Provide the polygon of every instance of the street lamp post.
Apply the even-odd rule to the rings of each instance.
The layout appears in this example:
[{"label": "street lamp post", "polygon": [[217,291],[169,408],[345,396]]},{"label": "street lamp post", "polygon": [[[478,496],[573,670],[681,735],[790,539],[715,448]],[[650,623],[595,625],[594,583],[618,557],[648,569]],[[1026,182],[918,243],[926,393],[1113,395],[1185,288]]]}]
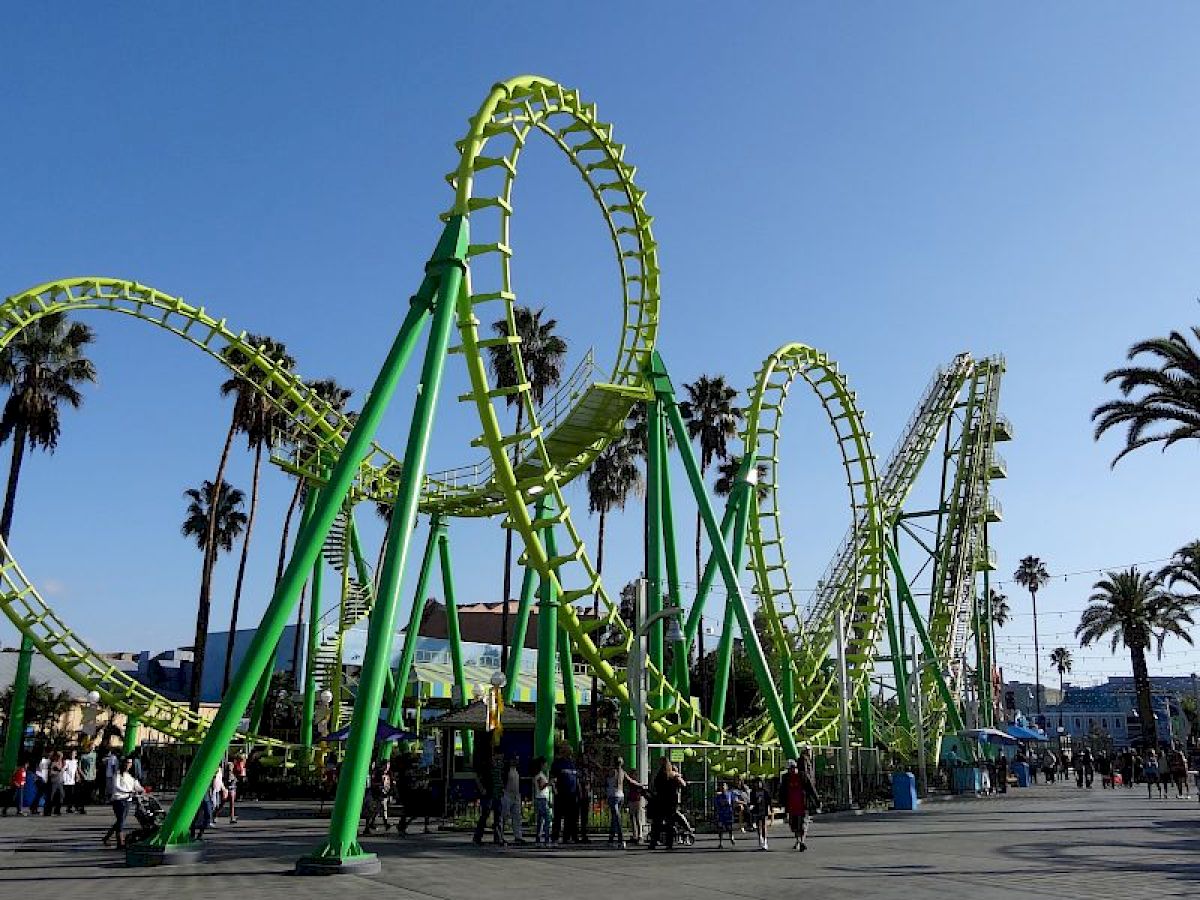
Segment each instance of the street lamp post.
[{"label": "street lamp post", "polygon": [[634,606],[634,637],[630,651],[627,672],[628,684],[636,734],[636,767],[639,783],[646,784],[649,778],[648,730],[646,716],[646,649],[645,642],[651,628],[661,621],[670,619],[666,641],[674,647],[676,641],[683,641],[682,631],[678,622],[683,607],[675,606],[664,607],[650,616],[646,617],[646,579],[639,579]]}]

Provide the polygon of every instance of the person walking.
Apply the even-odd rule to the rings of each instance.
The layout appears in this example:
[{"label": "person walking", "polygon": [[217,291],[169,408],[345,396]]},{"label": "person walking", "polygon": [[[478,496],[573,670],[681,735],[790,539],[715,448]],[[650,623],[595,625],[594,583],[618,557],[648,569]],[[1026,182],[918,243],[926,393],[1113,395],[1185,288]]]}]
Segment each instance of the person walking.
[{"label": "person walking", "polygon": [[95,794],[97,775],[97,756],[93,745],[85,743],[85,748],[79,759],[79,765],[77,777],[76,802],[77,811],[81,814],[87,814],[87,805],[92,802]]},{"label": "person walking", "polygon": [[368,777],[366,818],[364,830],[366,834],[373,834],[375,830],[375,824],[378,818],[382,817],[384,833],[390,828],[388,800],[391,791],[390,766],[388,760],[379,760],[372,764]]},{"label": "person walking", "polygon": [[579,842],[578,826],[579,816],[578,805],[579,778],[571,746],[565,743],[558,748],[556,758],[549,769],[554,791],[554,799],[552,840],[557,845],[564,845]]},{"label": "person walking", "polygon": [[45,815],[62,816],[65,799],[64,774],[64,763],[63,754],[59,751],[54,751],[50,757],[47,783],[48,787],[45,808]]},{"label": "person walking", "polygon": [[504,759],[498,748],[490,757],[484,752],[478,753],[479,763],[476,769],[476,785],[479,792],[480,811],[473,838],[475,844],[480,845],[490,815],[492,819],[493,844],[504,845],[501,812],[501,801],[504,785]]},{"label": "person walking", "polygon": [[584,753],[581,758],[577,767],[578,777],[577,809],[578,813],[578,843],[590,843],[589,822],[594,797],[593,786],[594,765],[591,757]]},{"label": "person walking", "polygon": [[646,786],[637,781],[627,773],[627,777],[625,793],[625,801],[629,816],[631,829],[630,840],[633,844],[641,844],[645,838],[645,814]]},{"label": "person walking", "polygon": [[506,771],[501,803],[502,818],[511,830],[513,835],[513,842],[518,845],[522,845],[526,843],[523,837],[523,816],[520,784],[519,761],[517,756],[509,756],[506,765]]},{"label": "person walking", "polygon": [[806,842],[808,827],[808,811],[811,805],[814,809],[818,804],[816,789],[808,773],[807,766],[801,768],[795,760],[789,760],[781,788],[782,798],[794,838],[793,850],[805,851],[807,847]]},{"label": "person walking", "polygon": [[49,751],[43,751],[34,770],[34,795],[30,805],[30,815],[48,814],[49,808],[46,802],[49,792],[49,781],[50,755]]},{"label": "person walking", "polygon": [[728,834],[730,846],[734,846],[736,842],[733,833],[734,809],[734,795],[727,782],[721,781],[713,800],[718,839],[718,849],[722,849],[724,845],[724,836]]},{"label": "person walking", "polygon": [[668,756],[664,754],[660,760],[660,766],[653,782],[653,798],[652,821],[648,849],[654,850],[659,840],[663,840],[668,851],[673,850],[682,790],[687,784],[680,773],[675,769]]},{"label": "person walking", "polygon": [[105,787],[103,799],[107,802],[111,801],[116,777],[119,773],[120,761],[115,749],[110,747],[106,756],[105,756],[103,765],[105,780]]},{"label": "person walking", "polygon": [[[228,761],[223,764],[221,774],[224,787],[219,803],[212,813],[214,822],[227,801],[229,805],[229,824],[237,824],[236,803],[240,779],[237,768],[232,761]],[[140,747],[135,752],[135,771],[140,763],[140,759],[136,755],[140,753]]]},{"label": "person walking", "polygon": [[118,772],[113,781],[111,804],[114,815],[114,822],[102,839],[102,844],[106,846],[115,835],[116,846],[119,850],[124,848],[123,830],[126,817],[134,797],[143,791],[141,784],[132,776],[132,760],[125,759],[121,764]]},{"label": "person walking", "polygon": [[756,776],[752,782],[749,794],[749,809],[755,832],[758,839],[759,849],[764,851],[769,849],[767,831],[772,809],[772,799],[769,790],[760,776]]},{"label": "person walking", "polygon": [[1178,743],[1174,742],[1166,756],[1166,766],[1172,780],[1176,786],[1178,797],[1182,798],[1186,797],[1190,799],[1190,791],[1187,781],[1187,761]]},{"label": "person walking", "polygon": [[1143,766],[1143,773],[1147,786],[1147,793],[1148,799],[1152,799],[1152,793],[1154,789],[1158,790],[1159,798],[1163,797],[1163,787],[1157,750],[1152,748],[1147,750]]},{"label": "person walking", "polygon": [[1041,763],[1046,784],[1054,784],[1058,765],[1057,757],[1051,749],[1047,748],[1043,753]]},{"label": "person walking", "polygon": [[17,816],[25,816],[24,802],[28,773],[27,765],[23,759],[18,761],[9,778],[9,789],[6,793],[0,815],[7,817],[10,806],[15,806]]},{"label": "person walking", "polygon": [[615,844],[621,849],[625,849],[626,845],[622,825],[621,814],[626,798],[626,784],[636,784],[625,771],[623,758],[617,757],[612,768],[607,775],[605,781],[606,797],[610,815],[608,841],[610,846]]},{"label": "person walking", "polygon": [[67,753],[63,763],[63,771],[62,775],[67,814],[77,812],[78,767],[77,750],[71,749]]},{"label": "person walking", "polygon": [[539,847],[551,847],[551,783],[548,773],[545,757],[538,757],[534,762],[535,773],[533,781],[533,787],[535,814],[535,844]]},{"label": "person walking", "polygon": [[1000,794],[1007,794],[1008,786],[1009,761],[1005,752],[1001,750],[998,755],[996,760],[997,780],[997,788]]}]

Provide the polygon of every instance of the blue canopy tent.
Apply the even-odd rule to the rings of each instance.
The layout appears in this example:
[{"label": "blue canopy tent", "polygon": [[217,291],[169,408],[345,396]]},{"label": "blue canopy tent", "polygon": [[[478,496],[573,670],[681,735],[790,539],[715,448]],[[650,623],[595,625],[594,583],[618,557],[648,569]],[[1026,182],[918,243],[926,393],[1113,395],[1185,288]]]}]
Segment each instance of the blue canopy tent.
[{"label": "blue canopy tent", "polygon": [[1031,728],[1017,725],[1003,725],[1003,731],[1013,738],[1019,741],[1032,741],[1047,742],[1049,739],[1045,733],[1040,729]]},{"label": "blue canopy tent", "polygon": [[[378,723],[374,742],[418,740],[419,736],[411,732],[402,730],[391,725],[385,719],[380,719]],[[340,742],[348,739],[350,731],[349,724],[322,737],[321,740],[328,742]]]},{"label": "blue canopy tent", "polygon": [[999,745],[1011,745],[1017,743],[1017,738],[1003,731],[993,728],[980,728],[978,729],[970,729],[962,732],[963,736],[974,740],[981,744],[987,743]]}]

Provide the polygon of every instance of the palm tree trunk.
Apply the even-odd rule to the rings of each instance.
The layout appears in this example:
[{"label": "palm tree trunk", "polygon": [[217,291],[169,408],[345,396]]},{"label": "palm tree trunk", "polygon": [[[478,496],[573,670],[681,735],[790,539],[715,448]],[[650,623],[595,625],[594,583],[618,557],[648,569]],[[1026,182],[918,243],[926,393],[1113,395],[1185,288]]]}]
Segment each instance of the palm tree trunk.
[{"label": "palm tree trunk", "polygon": [[1141,723],[1142,745],[1147,749],[1157,747],[1157,727],[1153,709],[1150,682],[1144,647],[1134,645],[1130,647],[1130,652],[1139,712]]},{"label": "palm tree trunk", "polygon": [[230,680],[235,638],[237,630],[240,603],[252,531],[254,524],[258,499],[260,474],[262,455],[262,442],[256,444],[252,483],[252,489],[245,534],[238,569],[232,605],[229,633],[225,655],[222,685],[222,696],[227,692]]},{"label": "palm tree trunk", "polygon": [[1037,714],[1040,720],[1042,712],[1042,703],[1040,677],[1040,650],[1038,632],[1038,618],[1036,598],[1037,590],[1031,590],[1033,618],[1033,635],[1035,655],[1035,698]]},{"label": "palm tree trunk", "polygon": [[210,506],[208,528],[205,541],[204,558],[198,604],[196,630],[193,646],[193,661],[189,707],[194,713],[199,710],[211,604],[211,581],[216,559],[215,536],[221,489],[233,438],[236,430],[236,418],[230,424],[224,444],[213,486],[213,493],[209,500]]},{"label": "palm tree trunk", "polygon": [[14,513],[15,501],[25,446],[27,439],[27,427],[23,424],[17,424],[13,434],[13,448],[2,516],[0,516],[0,536],[7,545],[9,539]]},{"label": "palm tree trunk", "polygon": [[290,527],[295,509],[297,508],[304,485],[304,478],[298,478],[295,490],[286,513],[278,557],[275,585],[281,580],[285,567]]},{"label": "palm tree trunk", "polygon": [[[602,573],[603,566],[606,514],[606,510],[602,508],[599,514],[596,573],[599,577]],[[596,672],[593,667],[590,700],[591,698],[591,714],[592,728],[594,733],[598,731],[597,719],[598,701],[598,680]],[[599,619],[599,593],[593,595],[593,620]]]},{"label": "palm tree trunk", "polygon": [[[506,529],[505,558],[503,577],[502,581],[503,587],[501,618],[501,647],[500,670],[507,671],[508,650],[509,602],[512,588],[511,577],[513,546],[513,529]],[[523,406],[518,396],[518,402],[515,433],[520,433],[523,422]],[[513,444],[513,462],[514,470],[519,461],[520,440]]]},{"label": "palm tree trunk", "polygon": [[[698,690],[701,711],[709,709],[705,704],[706,672],[703,664],[704,656],[704,626],[702,615],[698,625],[698,641],[697,645],[698,661],[698,675],[699,679]],[[702,579],[701,540],[701,513],[697,507],[696,520],[695,547],[696,592],[699,593],[699,586]],[[705,473],[705,467],[701,466],[702,480]]]}]

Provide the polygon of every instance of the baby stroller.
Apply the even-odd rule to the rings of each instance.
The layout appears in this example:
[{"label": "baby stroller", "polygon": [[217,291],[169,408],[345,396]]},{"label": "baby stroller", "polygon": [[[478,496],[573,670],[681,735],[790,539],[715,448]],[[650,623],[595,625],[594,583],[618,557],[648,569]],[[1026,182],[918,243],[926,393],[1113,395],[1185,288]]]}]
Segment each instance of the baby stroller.
[{"label": "baby stroller", "polygon": [[681,810],[677,810],[673,819],[672,825],[674,832],[674,843],[684,846],[691,846],[695,844],[695,832],[686,817]]},{"label": "baby stroller", "polygon": [[144,841],[153,835],[161,825],[165,817],[165,811],[161,803],[152,794],[140,794],[132,797],[132,811],[137,822],[137,827],[129,832],[125,839],[127,844]]}]

